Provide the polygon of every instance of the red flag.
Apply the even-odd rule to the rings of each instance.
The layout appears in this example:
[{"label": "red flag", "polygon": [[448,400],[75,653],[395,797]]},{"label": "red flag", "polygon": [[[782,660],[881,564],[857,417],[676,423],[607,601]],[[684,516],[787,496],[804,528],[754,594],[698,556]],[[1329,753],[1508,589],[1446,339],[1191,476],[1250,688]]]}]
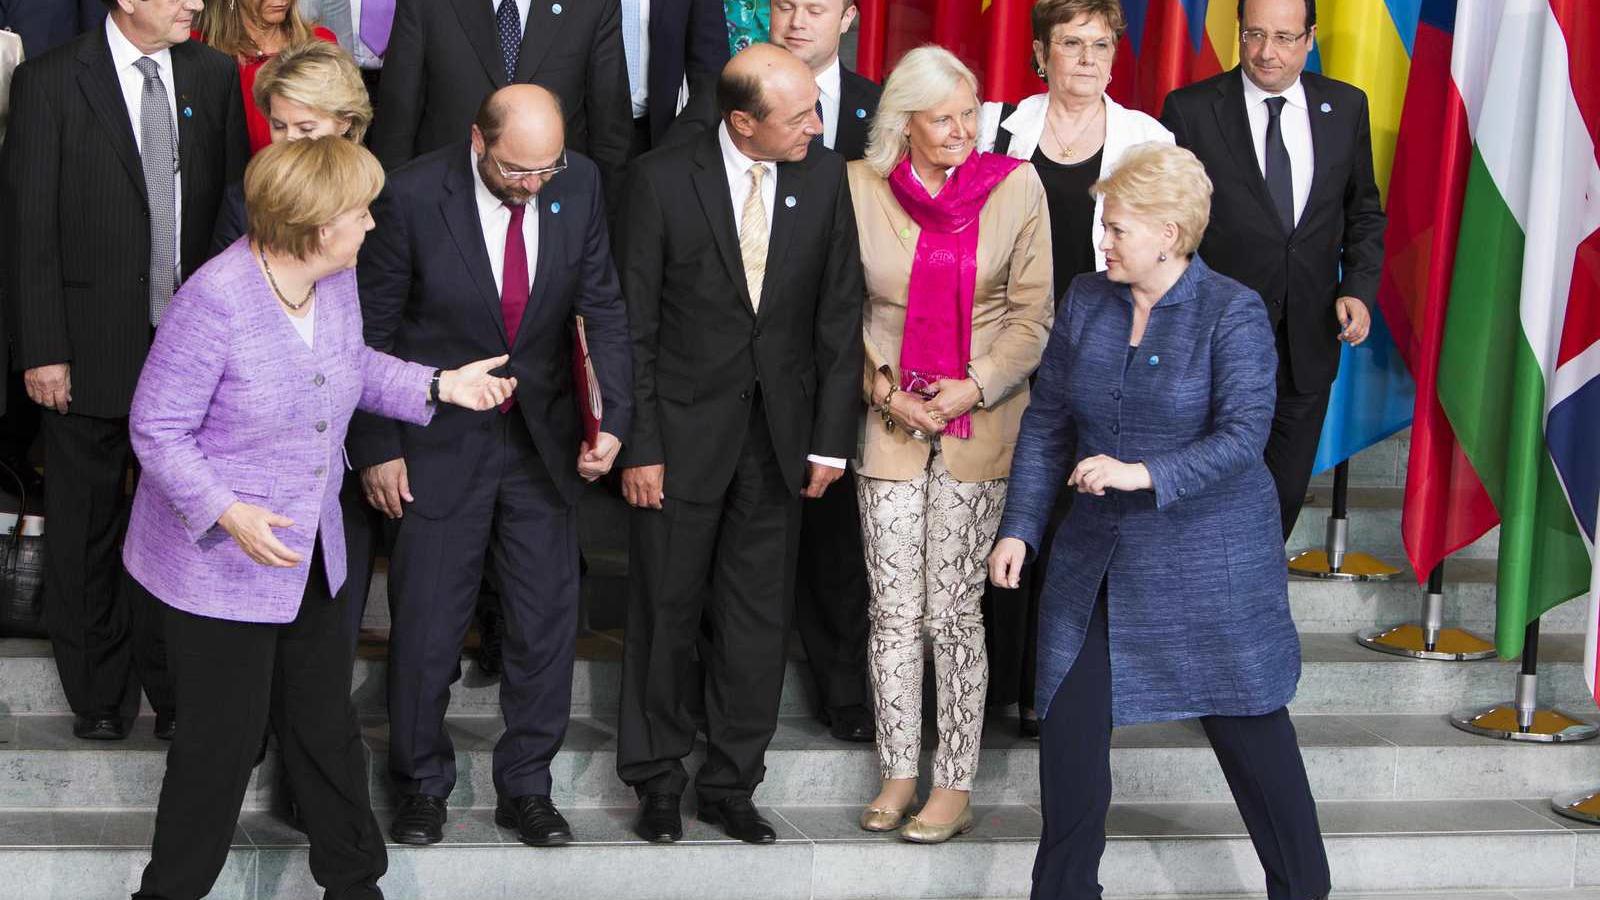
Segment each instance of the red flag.
[{"label": "red flag", "polygon": [[984,94],[982,99],[1013,103],[1044,89],[1044,84],[1035,71],[1033,62],[1031,16],[1033,0],[983,0],[982,26],[985,39],[982,65],[976,68]]},{"label": "red flag", "polygon": [[1031,61],[1031,11],[1034,0],[860,0],[856,71],[881,83],[906,51],[931,42],[947,48],[964,61],[978,77],[984,100],[1014,101],[1042,90],[1042,83],[1033,72]]}]

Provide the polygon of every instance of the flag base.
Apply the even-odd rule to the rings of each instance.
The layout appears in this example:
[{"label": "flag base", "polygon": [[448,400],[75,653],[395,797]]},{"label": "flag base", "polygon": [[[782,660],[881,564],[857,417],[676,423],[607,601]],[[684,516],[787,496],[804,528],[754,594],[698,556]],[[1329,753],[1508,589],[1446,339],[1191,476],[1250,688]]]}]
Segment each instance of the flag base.
[{"label": "flag base", "polygon": [[1466,630],[1452,627],[1437,629],[1432,643],[1427,640],[1427,631],[1421,624],[1407,623],[1386,628],[1369,630],[1360,633],[1356,639],[1362,646],[1378,652],[1417,659],[1447,661],[1466,661],[1488,659],[1496,654],[1492,643]]},{"label": "flag base", "polygon": [[1391,579],[1403,571],[1363,552],[1345,553],[1341,564],[1336,571],[1329,565],[1329,555],[1325,549],[1306,550],[1289,560],[1288,567],[1291,574],[1306,578],[1355,582],[1362,581],[1383,581]]},{"label": "flag base", "polygon": [[1562,816],[1591,825],[1600,825],[1600,791],[1590,791],[1561,796],[1552,800],[1553,811]]},{"label": "flag base", "polygon": [[1571,743],[1595,738],[1600,731],[1595,725],[1559,710],[1548,708],[1520,709],[1514,700],[1485,708],[1454,713],[1450,718],[1451,724],[1464,731],[1481,736],[1501,740],[1541,743]]}]

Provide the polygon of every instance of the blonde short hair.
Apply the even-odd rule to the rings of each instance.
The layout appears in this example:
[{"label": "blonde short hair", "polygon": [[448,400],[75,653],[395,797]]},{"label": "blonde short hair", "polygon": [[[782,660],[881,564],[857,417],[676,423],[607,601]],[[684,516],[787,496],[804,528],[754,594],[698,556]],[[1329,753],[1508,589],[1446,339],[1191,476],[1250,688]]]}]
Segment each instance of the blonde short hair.
[{"label": "blonde short hair", "polygon": [[361,145],[335,136],[272,144],[256,154],[246,168],[243,183],[249,234],[259,245],[274,253],[286,253],[304,261],[322,250],[320,228],[349,210],[370,205],[385,183],[383,169],[375,157]]},{"label": "blonde short hair", "polygon": [[270,100],[276,96],[350,123],[345,137],[358,143],[362,140],[373,119],[373,109],[358,67],[346,52],[335,44],[314,40],[287,48],[266,62],[258,72],[253,89],[253,100],[263,116],[270,116]]},{"label": "blonde short hair", "polygon": [[1136,216],[1175,225],[1180,233],[1173,250],[1188,257],[1197,250],[1208,224],[1213,186],[1203,165],[1192,151],[1162,142],[1148,142],[1135,145],[1124,152],[1114,171],[1091,186],[1091,193],[1107,200],[1116,200]]},{"label": "blonde short hair", "polygon": [[947,49],[934,45],[926,45],[907,52],[895,66],[885,83],[871,127],[865,160],[881,176],[886,178],[907,154],[909,143],[906,132],[911,116],[945,101],[964,84],[972,89],[975,97],[979,92],[979,83],[972,71]]}]

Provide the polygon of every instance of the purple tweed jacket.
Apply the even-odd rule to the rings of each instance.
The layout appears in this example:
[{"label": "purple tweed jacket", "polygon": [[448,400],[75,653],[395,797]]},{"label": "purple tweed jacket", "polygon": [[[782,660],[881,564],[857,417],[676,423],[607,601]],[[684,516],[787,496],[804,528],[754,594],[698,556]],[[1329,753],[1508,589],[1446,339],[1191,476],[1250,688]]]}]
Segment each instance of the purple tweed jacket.
[{"label": "purple tweed jacket", "polygon": [[[307,346],[275,299],[244,238],[203,266],[178,292],[157,331],[134,396],[130,416],[131,444],[143,468],[122,553],[128,572],[165,604],[197,615],[246,622],[283,623],[295,620],[308,578],[314,542],[320,531],[327,581],[336,592],[347,573],[339,494],[343,473],[343,441],[355,408],[423,425],[434,412],[427,395],[433,369],[376,352],[364,344],[355,270],[342,271],[318,282],[313,347]],[[275,531],[281,541],[304,558],[295,568],[266,567],[250,560],[216,521],[235,500],[262,506],[294,520],[294,526]]]}]

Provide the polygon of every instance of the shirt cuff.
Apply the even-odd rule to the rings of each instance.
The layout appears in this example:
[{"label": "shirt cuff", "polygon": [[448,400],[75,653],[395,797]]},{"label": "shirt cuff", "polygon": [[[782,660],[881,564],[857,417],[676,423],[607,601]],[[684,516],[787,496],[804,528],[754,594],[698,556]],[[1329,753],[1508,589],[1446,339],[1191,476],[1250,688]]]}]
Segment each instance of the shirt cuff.
[{"label": "shirt cuff", "polygon": [[845,459],[841,458],[822,456],[813,454],[807,457],[808,462],[842,470],[846,468],[846,463]]}]

